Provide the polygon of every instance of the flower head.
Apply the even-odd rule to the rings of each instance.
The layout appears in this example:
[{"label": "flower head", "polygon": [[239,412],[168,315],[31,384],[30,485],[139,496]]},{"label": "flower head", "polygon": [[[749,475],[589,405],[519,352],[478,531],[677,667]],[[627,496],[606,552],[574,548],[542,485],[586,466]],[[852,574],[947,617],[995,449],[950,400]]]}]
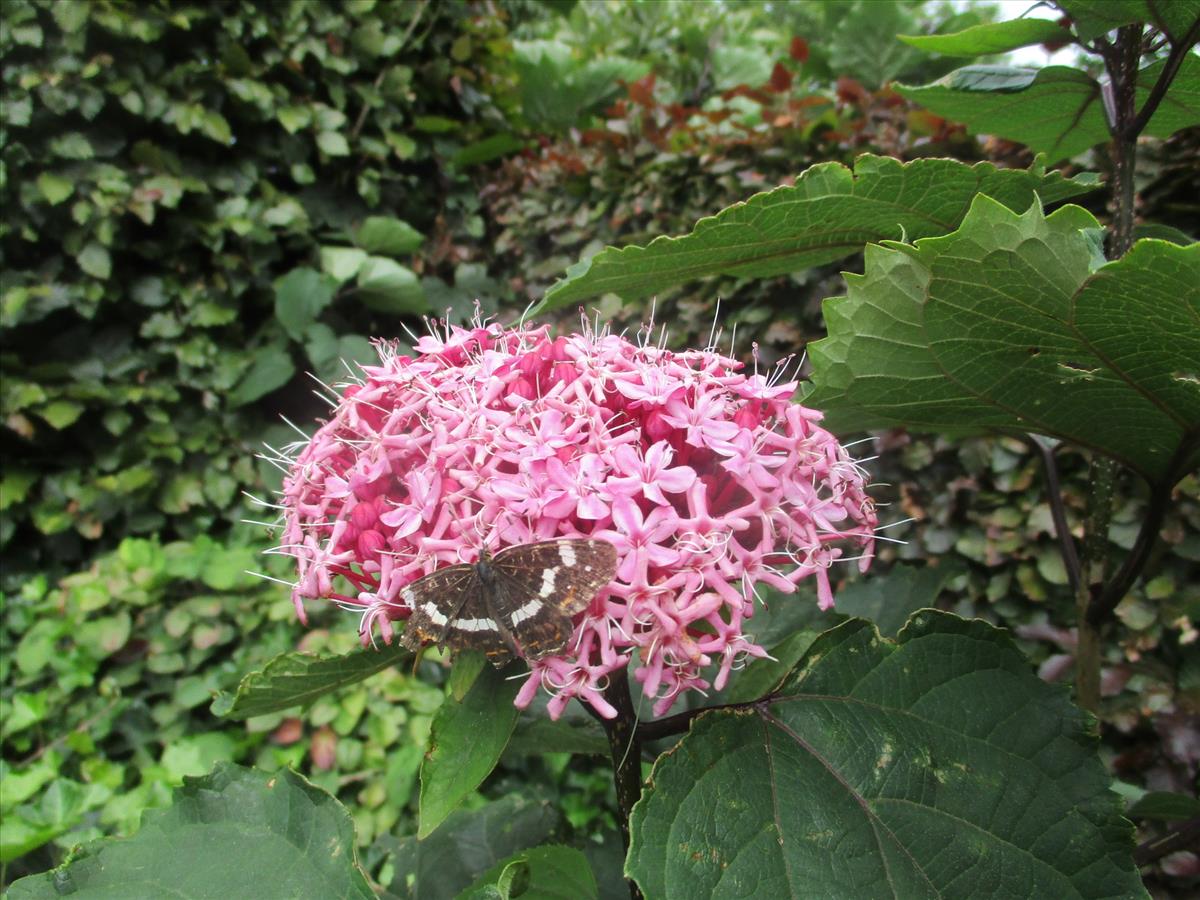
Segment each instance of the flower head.
[{"label": "flower head", "polygon": [[607,540],[618,549],[618,575],[576,619],[574,638],[564,654],[535,661],[516,702],[524,707],[542,687],[551,694],[551,716],[576,696],[607,717],[616,714],[602,697],[609,673],[628,664],[661,716],[685,690],[721,686],[746,657],[766,655],[747,632],[758,581],[789,594],[803,578],[815,577],[822,608],[833,603],[827,569],[852,548],[864,569],[872,553],[876,518],[861,472],[831,434],[819,427],[820,414],[789,401],[796,385],[742,373],[740,364],[713,351],[672,352],[592,330],[554,339],[546,329],[476,324],[420,339],[412,357],[381,343],[381,363],[365,368],[365,381],[347,388],[331,419],[301,448],[284,483],[284,549],[299,563],[293,600],[302,619],[305,599],[326,598],[359,612],[364,643],[378,632],[390,641],[393,622],[411,614],[400,595],[405,585],[445,565],[475,561],[480,551],[556,537],[589,537]]}]

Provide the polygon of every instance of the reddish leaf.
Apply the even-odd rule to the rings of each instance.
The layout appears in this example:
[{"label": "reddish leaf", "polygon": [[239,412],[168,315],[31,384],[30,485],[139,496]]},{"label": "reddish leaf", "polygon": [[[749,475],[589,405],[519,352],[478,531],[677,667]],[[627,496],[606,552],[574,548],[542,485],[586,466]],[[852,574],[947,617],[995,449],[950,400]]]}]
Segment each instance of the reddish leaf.
[{"label": "reddish leaf", "polygon": [[808,42],[802,37],[796,36],[791,39],[789,51],[791,58],[800,63],[804,63],[808,60],[809,54]]},{"label": "reddish leaf", "polygon": [[310,740],[310,757],[315,768],[325,771],[332,769],[336,761],[337,734],[328,726],[323,726],[314,733]]},{"label": "reddish leaf", "polygon": [[[1047,52],[1054,52],[1061,49],[1067,45],[1070,41],[1064,40],[1054,41],[1043,42],[1041,45]],[[1065,29],[1070,29],[1073,20],[1068,16],[1063,16],[1056,22]]]},{"label": "reddish leaf", "polygon": [[770,88],[777,93],[782,93],[790,89],[792,83],[793,77],[792,73],[781,63],[777,62],[773,68],[769,83]]},{"label": "reddish leaf", "polygon": [[722,98],[727,101],[735,97],[744,97],[762,105],[772,105],[771,95],[761,90],[742,84],[728,90],[723,93]]},{"label": "reddish leaf", "polygon": [[868,92],[856,79],[843,76],[837,79],[836,86],[836,92],[839,99],[845,103],[861,103],[868,98]]},{"label": "reddish leaf", "polygon": [[276,744],[286,746],[294,743],[302,737],[303,731],[303,723],[301,719],[295,717],[291,717],[284,720],[271,735],[271,741]]},{"label": "reddish leaf", "polygon": [[631,100],[646,108],[650,108],[656,105],[653,94],[656,78],[655,73],[649,73],[644,77],[630,84],[628,89]]}]

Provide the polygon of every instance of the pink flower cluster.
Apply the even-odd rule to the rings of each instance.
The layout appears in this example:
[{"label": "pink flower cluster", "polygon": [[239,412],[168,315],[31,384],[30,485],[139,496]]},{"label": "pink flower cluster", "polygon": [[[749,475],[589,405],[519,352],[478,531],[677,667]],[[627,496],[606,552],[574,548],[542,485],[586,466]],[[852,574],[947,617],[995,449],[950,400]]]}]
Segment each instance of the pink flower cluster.
[{"label": "pink flower cluster", "polygon": [[280,549],[299,562],[293,600],[302,619],[307,598],[326,598],[360,611],[364,642],[377,630],[389,642],[394,622],[410,615],[399,595],[405,585],[444,565],[475,561],[479,551],[557,537],[589,537],[609,541],[618,549],[618,575],[578,618],[568,653],[535,661],[516,704],[528,706],[541,686],[551,694],[550,715],[557,717],[572,697],[583,699],[604,716],[616,715],[603,696],[608,674],[634,661],[634,676],[661,716],[684,690],[708,688],[707,668],[717,666],[712,682],[719,689],[746,657],[767,655],[745,630],[760,582],[789,594],[802,579],[815,575],[822,609],[833,603],[827,569],[849,549],[865,570],[872,553],[876,518],[861,472],[832,435],[816,425],[822,415],[790,401],[796,385],[738,371],[742,365],[711,350],[676,352],[592,330],[554,339],[546,329],[476,324],[419,340],[414,358],[381,344],[381,365],[365,368],[366,381],[347,388],[333,416],[299,452],[284,483],[285,529]]}]

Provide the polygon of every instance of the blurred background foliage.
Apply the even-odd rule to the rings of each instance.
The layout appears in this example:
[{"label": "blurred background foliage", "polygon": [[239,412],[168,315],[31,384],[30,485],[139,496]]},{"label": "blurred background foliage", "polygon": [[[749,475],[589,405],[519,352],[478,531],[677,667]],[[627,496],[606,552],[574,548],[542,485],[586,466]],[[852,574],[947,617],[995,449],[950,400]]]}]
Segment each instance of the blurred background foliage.
[{"label": "blurred background foliage", "polygon": [[[3,102],[0,118],[0,412],[0,548],[0,669],[3,760],[0,764],[0,882],[50,867],[82,839],[134,831],[142,808],[167,802],[169,787],[221,760],[297,768],[348,803],[375,874],[386,882],[414,825],[415,780],[431,715],[443,696],[444,669],[432,659],[417,673],[391,671],[303,711],[230,724],[208,712],[210,698],[284,649],[348,650],[355,624],[335,610],[315,610],[311,631],[297,624],[285,588],[244,574],[254,569],[286,580],[287,568],[259,555],[269,539],[242,519],[270,519],[245,496],[267,497],[280,476],[256,454],[297,437],[282,415],[309,431],[346,366],[373,361],[369,340],[423,329],[419,316],[518,315],[574,263],[602,248],[688,232],[696,221],[825,160],[851,161],[861,151],[1028,165],[1023,147],[978,139],[905,101],[890,84],[929,82],[957,65],[900,44],[894,35],[958,30],[993,18],[991,6],[924,2],[538,2],[531,0],[228,3],[8,0],[0,8]],[[952,442],[893,431],[876,437],[872,469],[891,529],[879,566],[906,559],[950,570],[942,606],[1012,627],[1048,679],[1068,676],[1073,612],[1035,452],[1012,439]],[[1123,602],[1105,673],[1104,752],[1130,790],[1193,790],[1200,742],[1192,717],[1200,704],[1200,481],[1185,478],[1149,578]],[[711,278],[659,295],[654,310],[675,345],[706,344],[716,314],[735,355],[772,363],[824,335],[819,301],[842,290],[836,266],[770,279]],[[555,833],[612,850],[609,777],[585,756],[510,754],[474,805],[515,792],[564,812]],[[1196,130],[1145,144],[1139,186],[1144,220],[1188,229],[1197,219]],[[1132,542],[1142,505],[1132,481],[1109,537],[1118,552]],[[607,296],[591,312],[620,330],[651,314]],[[1069,515],[1082,515],[1084,460],[1061,458]],[[1108,172],[1101,151],[1065,165]]]}]

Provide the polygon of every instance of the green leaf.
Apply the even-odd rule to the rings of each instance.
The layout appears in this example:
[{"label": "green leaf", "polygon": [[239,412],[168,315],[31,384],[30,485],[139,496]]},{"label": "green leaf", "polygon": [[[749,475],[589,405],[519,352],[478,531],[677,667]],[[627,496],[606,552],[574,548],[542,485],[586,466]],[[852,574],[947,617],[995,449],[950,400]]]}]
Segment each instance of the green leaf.
[{"label": "green leaf", "polygon": [[[6,895],[13,900],[39,900],[71,893],[92,897],[169,896],[177,898],[244,897],[249,882],[268,886],[271,896],[298,898],[357,898],[372,900],[375,896],[355,860],[353,823],[348,812],[331,796],[287,769],[273,775],[222,763],[210,776],[186,779],[170,809],[146,811],[139,832],[130,839],[98,841],[81,849],[69,862],[52,871],[18,880]],[[186,846],[186,865],[181,865],[180,848]]]},{"label": "green leaf", "polygon": [[460,123],[455,120],[439,116],[425,115],[427,116],[416,116],[413,121],[413,125],[417,130],[429,133],[443,133],[456,130],[460,127]]},{"label": "green leaf", "polygon": [[484,668],[487,664],[486,655],[480,651],[463,650],[456,653],[453,662],[448,681],[449,695],[456,701],[461,701],[467,694]]},{"label": "green leaf", "polygon": [[587,859],[582,852],[573,848],[555,845],[547,845],[526,850],[496,864],[459,896],[463,900],[514,900],[519,897],[525,900],[588,900],[600,896],[596,880]]},{"label": "green leaf", "polygon": [[324,154],[336,157],[349,155],[350,149],[345,137],[338,132],[328,131],[319,132],[316,139],[317,145]]},{"label": "green leaf", "polygon": [[228,121],[219,113],[213,110],[204,110],[200,120],[200,130],[209,138],[223,145],[230,145],[232,141],[232,132]]},{"label": "green leaf", "polygon": [[[1069,158],[1109,139],[1099,83],[1085,72],[1057,65],[1039,69],[983,65],[960,68],[932,85],[921,87],[897,86],[898,92],[945,118],[965,124],[973,133],[987,133],[1024,143],[1053,162]],[[1161,138],[1200,122],[1200,59],[1189,54],[1184,60],[1171,87],[1144,131]],[[1137,106],[1141,107],[1166,64],[1161,59],[1140,70],[1137,81]]]},{"label": "green leaf", "polygon": [[986,884],[989,895],[1010,897],[1147,897],[1131,858],[1133,834],[1097,754],[1091,717],[1070,704],[1065,689],[1042,682],[1003,632],[984,623],[926,609],[914,616],[895,643],[883,640],[869,623],[855,619],[821,636],[768,705],[703,714],[675,749],[657,760],[646,793],[633,809],[628,870],[648,897],[750,896],[835,897],[969,897]]},{"label": "green leaf", "polygon": [[237,408],[253,402],[287,383],[296,371],[290,355],[286,348],[276,345],[269,345],[257,351],[254,361],[250,368],[228,395],[227,402],[231,408]]},{"label": "green leaf", "polygon": [[1174,0],[1168,3],[1162,3],[1157,0],[1056,0],[1056,5],[1070,16],[1081,39],[1088,40],[1127,24],[1137,23],[1150,24],[1167,32],[1178,42],[1200,16],[1200,3],[1195,0]]},{"label": "green leaf", "polygon": [[585,716],[573,720],[566,715],[558,720],[550,720],[543,709],[522,714],[506,749],[506,754],[529,755],[541,755],[545,753],[567,753],[581,755],[607,755],[610,749],[607,737],[602,728],[594,719]]},{"label": "green leaf", "polygon": [[722,273],[753,278],[764,278],[826,263],[860,252],[865,243],[887,239],[930,237],[956,229],[977,193],[984,193],[1013,209],[1026,209],[1036,195],[1048,203],[1087,192],[1095,186],[1087,179],[1066,179],[1037,165],[1029,170],[998,170],[988,162],[969,166],[950,159],[921,159],[905,164],[890,158],[863,154],[852,171],[839,163],[821,163],[804,171],[795,185],[764,192],[698,222],[690,236],[657,238],[645,247],[609,248],[569,269],[567,277],[550,288],[537,313],[613,291],[627,300],[651,295],[696,278]]},{"label": "green leaf", "polygon": [[297,341],[302,340],[305,332],[334,298],[337,286],[335,279],[306,267],[292,270],[275,281],[275,315],[289,337]]},{"label": "green leaf", "polygon": [[913,613],[920,609],[935,606],[939,594],[951,579],[961,574],[961,567],[953,564],[921,567],[900,563],[882,575],[869,574],[842,588],[836,596],[836,610],[848,616],[872,620],[885,637],[894,637]]},{"label": "green leaf", "polygon": [[1146,793],[1129,808],[1128,815],[1135,819],[1152,819],[1166,821],[1181,821],[1200,816],[1200,799],[1183,794],[1160,791],[1151,791]]},{"label": "green leaf", "polygon": [[371,256],[364,261],[358,273],[357,294],[369,308],[386,313],[419,313],[429,311],[418,277],[411,270],[385,257]]},{"label": "green leaf", "polygon": [[1134,226],[1134,240],[1149,238],[1164,240],[1184,246],[1196,242],[1195,237],[1173,226],[1157,223],[1144,223]]},{"label": "green leaf", "polygon": [[77,259],[80,267],[86,274],[98,279],[107,280],[111,273],[111,260],[108,250],[98,242],[92,241],[87,244],[80,253]]},{"label": "green leaf", "polygon": [[290,652],[273,657],[262,670],[245,675],[233,696],[221,691],[210,706],[213,714],[224,718],[245,719],[309,704],[325,694],[362,681],[381,671],[404,663],[412,656],[397,643],[379,648],[363,648],[342,656],[319,657],[306,653]]},{"label": "green leaf", "polygon": [[320,251],[320,263],[322,271],[332,276],[338,284],[345,282],[357,275],[363,263],[367,258],[367,253],[357,248],[343,247],[321,246]]},{"label": "green leaf", "polygon": [[388,839],[377,845],[391,850],[394,880],[388,887],[389,893],[405,900],[449,900],[471,885],[476,879],[499,861],[545,841],[557,827],[559,818],[555,810],[547,803],[511,795],[472,810],[460,810],[453,813],[439,829],[422,841],[413,836],[396,841]]},{"label": "green leaf", "polygon": [[56,23],[64,32],[72,34],[80,30],[88,20],[89,14],[89,3],[56,3],[51,6],[51,13]]},{"label": "green leaf", "polygon": [[74,191],[74,183],[67,179],[48,172],[42,172],[37,179],[37,185],[40,192],[50,205],[57,205],[71,196]]},{"label": "green leaf", "polygon": [[949,56],[971,57],[1005,52],[1029,45],[1051,42],[1069,43],[1073,41],[1073,35],[1069,30],[1051,20],[1022,18],[1008,21],[974,26],[955,33],[917,36],[898,35],[899,40],[924,51]]},{"label": "green leaf", "polygon": [[445,700],[433,719],[428,748],[421,765],[418,838],[425,839],[482,783],[496,765],[514,729],[519,713],[513,703],[520,685],[519,679],[509,680],[506,676],[515,673],[487,666],[478,676],[460,703],[450,696]]},{"label": "green leaf", "polygon": [[364,221],[355,234],[355,243],[369,253],[395,257],[411,253],[418,249],[424,241],[424,236],[405,221],[393,217],[371,216]]},{"label": "green leaf", "polygon": [[508,133],[494,135],[463,147],[454,153],[450,160],[451,165],[460,168],[487,162],[502,156],[510,155],[524,148],[527,142],[516,135]]},{"label": "green leaf", "polygon": [[973,430],[1044,434],[1084,446],[1118,460],[1151,481],[1175,480],[1196,463],[1195,433],[1200,406],[1200,244],[1183,247],[1161,241],[1139,241],[1125,258],[1099,267],[1093,217],[1077,207],[1066,206],[1045,219],[1037,206],[1020,216],[981,196],[959,231],[942,238],[867,248],[865,274],[847,276],[849,296],[827,300],[823,308],[830,336],[810,346],[814,385],[804,401],[827,412],[827,423],[834,431],[898,427],[957,434]]},{"label": "green leaf", "polygon": [[75,422],[85,412],[85,407],[79,403],[67,400],[57,400],[37,409],[38,414],[57,430],[62,430]]}]

